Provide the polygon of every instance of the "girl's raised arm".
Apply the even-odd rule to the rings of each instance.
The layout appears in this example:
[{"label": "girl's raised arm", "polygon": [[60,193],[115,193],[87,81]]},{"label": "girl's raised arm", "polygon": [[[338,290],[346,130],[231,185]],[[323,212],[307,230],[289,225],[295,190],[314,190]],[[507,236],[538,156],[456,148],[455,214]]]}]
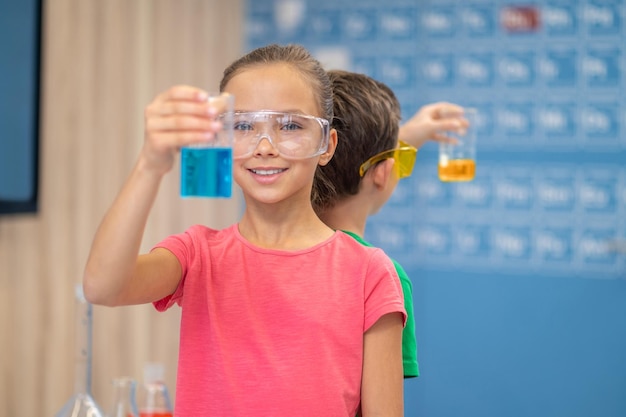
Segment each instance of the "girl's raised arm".
[{"label": "girl's raised arm", "polygon": [[85,269],[83,280],[84,291],[87,300],[95,304],[112,305],[138,304],[150,302],[170,294],[174,291],[181,277],[180,265],[174,255],[165,250],[156,250],[149,254],[139,256],[140,246],[148,216],[157,194],[162,177],[171,170],[176,155],[181,146],[206,141],[221,125],[214,120],[218,110],[208,105],[206,92],[190,86],[176,86],[158,95],[147,107],[145,113],[145,140],[137,162],[113,204],[105,215],[95,235]]}]

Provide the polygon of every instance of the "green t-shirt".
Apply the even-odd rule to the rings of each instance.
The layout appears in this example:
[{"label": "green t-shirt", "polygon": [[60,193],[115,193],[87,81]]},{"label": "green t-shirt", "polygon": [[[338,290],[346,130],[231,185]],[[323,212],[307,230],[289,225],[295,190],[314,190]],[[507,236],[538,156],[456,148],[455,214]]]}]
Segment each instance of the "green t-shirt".
[{"label": "green t-shirt", "polygon": [[[417,357],[417,345],[415,331],[415,324],[412,293],[412,284],[408,276],[402,266],[396,260],[392,259],[401,283],[403,291],[405,310],[406,308],[407,318],[405,326],[403,330],[402,342],[404,378],[419,377],[419,369]],[[374,246],[364,240],[359,236],[351,232],[343,230],[343,232],[351,236],[360,243],[365,246]]]}]

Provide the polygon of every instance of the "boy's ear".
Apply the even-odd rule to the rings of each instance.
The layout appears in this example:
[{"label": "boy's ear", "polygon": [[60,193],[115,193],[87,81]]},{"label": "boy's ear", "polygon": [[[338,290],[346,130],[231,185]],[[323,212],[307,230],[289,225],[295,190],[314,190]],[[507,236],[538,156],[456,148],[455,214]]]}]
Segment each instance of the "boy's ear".
[{"label": "boy's ear", "polygon": [[369,171],[373,171],[370,173],[373,182],[376,187],[380,189],[386,187],[390,177],[394,174],[393,169],[396,161],[392,158],[388,158],[374,166]]},{"label": "boy's ear", "polygon": [[334,128],[330,130],[328,147],[326,152],[320,155],[320,158],[318,164],[324,167],[331,160],[333,156],[337,146],[338,137],[337,132]]}]

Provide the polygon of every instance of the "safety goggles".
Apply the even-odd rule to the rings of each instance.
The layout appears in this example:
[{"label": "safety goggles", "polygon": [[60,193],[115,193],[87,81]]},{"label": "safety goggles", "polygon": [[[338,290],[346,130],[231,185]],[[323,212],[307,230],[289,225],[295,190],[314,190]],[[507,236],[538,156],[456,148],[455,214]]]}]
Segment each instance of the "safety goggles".
[{"label": "safety goggles", "polygon": [[270,111],[258,111],[254,112],[235,112],[233,116],[233,158],[240,158],[251,157],[262,139],[266,139],[281,156],[288,159],[302,159],[314,157],[327,151],[329,140],[330,125],[328,120],[308,115]]},{"label": "safety goggles", "polygon": [[394,168],[399,179],[400,178],[404,178],[411,175],[414,165],[416,157],[417,149],[405,142],[400,140],[399,143],[399,148],[394,149],[382,152],[371,157],[360,166],[359,172],[361,177],[363,177],[368,169],[377,163],[387,159],[392,158],[395,160]]}]

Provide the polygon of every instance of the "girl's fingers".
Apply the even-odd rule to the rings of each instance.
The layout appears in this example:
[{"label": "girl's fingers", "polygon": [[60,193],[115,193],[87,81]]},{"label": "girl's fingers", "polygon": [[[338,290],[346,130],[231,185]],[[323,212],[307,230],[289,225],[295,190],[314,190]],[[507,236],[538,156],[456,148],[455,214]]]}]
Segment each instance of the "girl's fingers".
[{"label": "girl's fingers", "polygon": [[156,96],[156,98],[152,101],[156,102],[177,101],[190,101],[203,102],[207,100],[208,96],[207,92],[203,90],[196,87],[185,85],[178,85],[172,87]]},{"label": "girl's fingers", "polygon": [[146,128],[148,132],[167,131],[195,131],[216,132],[222,128],[222,123],[218,121],[209,118],[180,115],[175,116],[165,117],[151,117],[146,120]]},{"label": "girl's fingers", "polygon": [[148,117],[155,116],[170,116],[179,114],[194,115],[200,117],[214,117],[217,113],[216,108],[206,102],[178,101],[166,101],[162,102],[154,103],[154,105],[149,105],[146,110],[146,114]]},{"label": "girl's fingers", "polygon": [[177,116],[173,117],[156,117],[147,119],[146,124],[147,141],[155,147],[163,150],[168,149],[171,151],[176,150],[182,146],[201,143],[205,143],[213,139],[215,135],[223,126],[221,122],[209,119],[190,116]]},{"label": "girl's fingers", "polygon": [[225,110],[227,105],[227,101],[218,97],[207,98],[207,94],[203,91],[193,87],[179,86],[170,89],[156,97],[146,108],[145,113],[146,117],[158,116],[183,115],[195,115],[201,117],[209,117],[214,118]]},{"label": "girl's fingers", "polygon": [[223,124],[217,119],[218,112],[223,111],[223,100],[209,100],[206,91],[190,86],[181,85],[172,87],[158,95],[145,109],[145,136],[148,153],[153,152],[157,155],[174,153],[182,146],[194,144],[205,143],[213,139],[216,132],[223,128]]},{"label": "girl's fingers", "polygon": [[214,138],[214,133],[200,131],[174,132],[162,131],[151,135],[151,139],[156,148],[169,149],[175,149],[177,150],[185,146],[201,144],[209,142]]}]

